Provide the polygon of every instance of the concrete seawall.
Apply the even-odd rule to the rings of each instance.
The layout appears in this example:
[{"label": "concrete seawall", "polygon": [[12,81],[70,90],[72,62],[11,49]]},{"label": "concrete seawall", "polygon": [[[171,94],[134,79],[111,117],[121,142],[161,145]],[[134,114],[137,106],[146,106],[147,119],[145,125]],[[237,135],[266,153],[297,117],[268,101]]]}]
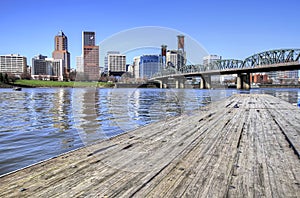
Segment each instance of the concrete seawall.
[{"label": "concrete seawall", "polygon": [[0,197],[300,197],[300,109],[280,99],[267,95],[236,95],[224,100],[213,103],[203,108],[191,115],[183,115],[158,122],[78,150],[65,154],[44,162],[4,176],[0,177]]}]

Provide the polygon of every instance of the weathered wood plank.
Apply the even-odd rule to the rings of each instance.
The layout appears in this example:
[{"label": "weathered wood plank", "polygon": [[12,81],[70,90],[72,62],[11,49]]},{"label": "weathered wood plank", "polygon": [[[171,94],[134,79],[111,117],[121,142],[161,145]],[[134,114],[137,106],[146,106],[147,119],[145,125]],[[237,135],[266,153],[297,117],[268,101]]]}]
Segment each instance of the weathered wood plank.
[{"label": "weathered wood plank", "polygon": [[265,95],[236,95],[225,100],[213,103],[190,115],[186,115],[161,121],[78,150],[63,155],[5,176],[0,177],[0,197],[24,197],[28,196],[41,197],[133,197],[259,197],[299,197],[300,187],[300,161],[299,157],[300,145],[300,125],[299,121],[300,113],[298,108],[271,96]]}]

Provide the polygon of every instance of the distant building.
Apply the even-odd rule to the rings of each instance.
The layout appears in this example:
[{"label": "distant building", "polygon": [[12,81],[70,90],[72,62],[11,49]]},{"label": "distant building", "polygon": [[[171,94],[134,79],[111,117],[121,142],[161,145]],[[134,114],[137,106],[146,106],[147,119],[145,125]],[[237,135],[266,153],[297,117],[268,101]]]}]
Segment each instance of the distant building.
[{"label": "distant building", "polygon": [[140,57],[139,72],[139,77],[142,78],[150,78],[156,73],[160,70],[161,65],[160,56],[158,55],[144,55]]},{"label": "distant building", "polygon": [[61,31],[59,31],[59,32],[55,37],[55,42],[54,47],[55,49],[52,54],[52,58],[55,59],[62,59],[63,61],[63,66],[62,64],[63,71],[63,75],[68,75],[70,71],[70,54],[68,51],[68,40],[66,35]]},{"label": "distant building", "polygon": [[[226,81],[232,81],[236,76],[236,74],[231,74],[233,75],[215,75],[211,77],[211,80],[215,82],[221,83],[222,84]],[[203,57],[203,66],[207,68],[211,64],[214,62],[215,62],[222,59],[222,56],[216,55],[210,55]]]},{"label": "distant building", "polygon": [[50,73],[51,69],[47,67],[47,64],[45,58],[46,60],[47,56],[44,56],[40,54],[38,55],[33,58],[32,59],[32,65],[31,74],[34,78],[34,76],[43,75],[50,75]]},{"label": "distant building", "polygon": [[176,70],[178,70],[184,66],[186,65],[186,53],[184,49],[185,44],[184,39],[184,35],[181,34],[177,36],[178,43],[177,58],[177,63]]},{"label": "distant building", "polygon": [[258,73],[253,73],[255,74],[250,74],[250,82],[253,83],[267,84],[269,79],[267,74],[263,73],[264,74]]},{"label": "distant building", "polygon": [[182,66],[186,64],[186,53],[184,51],[180,50],[167,50],[166,55],[166,67],[170,67],[170,66],[176,69],[177,70],[179,70]]},{"label": "distant building", "polygon": [[111,53],[107,55],[108,73],[110,75],[115,75],[120,76],[124,73],[126,72],[126,55],[118,54],[120,53],[116,54]]},{"label": "distant building", "polygon": [[95,81],[99,80],[99,46],[96,46],[95,43],[95,32],[84,31],[83,33],[82,31],[82,50],[84,77],[85,79],[83,80]]},{"label": "distant building", "polygon": [[218,55],[210,55],[203,57],[203,63],[204,67],[206,67],[210,64],[214,62],[222,59],[222,57]]},{"label": "distant building", "polygon": [[83,73],[84,72],[83,57],[81,56],[77,56],[76,59],[76,66],[77,72],[82,72]]},{"label": "distant building", "polygon": [[47,56],[40,55],[36,55],[32,60],[32,64],[31,75],[33,79],[50,80],[56,80],[63,81],[64,69],[63,64],[64,66],[64,61],[63,59],[59,59],[47,58]]},{"label": "distant building", "polygon": [[134,69],[133,64],[129,64],[126,66],[128,66],[126,71],[129,72],[133,77],[134,75]]},{"label": "distant building", "polygon": [[108,75],[108,55],[113,54],[120,54],[120,52],[118,51],[108,51],[105,57],[104,58],[104,69],[103,73],[107,75]]},{"label": "distant building", "polygon": [[17,75],[21,75],[23,73],[27,73],[27,58],[18,54],[11,54],[7,55],[0,55],[0,73],[9,73]]},{"label": "distant building", "polygon": [[299,75],[298,70],[293,70],[289,71],[277,71],[276,74],[275,79],[272,80],[275,80],[275,83],[286,84],[294,84],[298,82]]},{"label": "distant building", "polygon": [[166,55],[166,63],[167,67],[171,67],[169,66],[176,68],[178,67],[178,55],[177,50],[167,50]]},{"label": "distant building", "polygon": [[140,72],[139,74],[140,70],[140,56],[136,56],[138,57],[134,57],[133,64],[133,75],[135,79],[140,78]]}]

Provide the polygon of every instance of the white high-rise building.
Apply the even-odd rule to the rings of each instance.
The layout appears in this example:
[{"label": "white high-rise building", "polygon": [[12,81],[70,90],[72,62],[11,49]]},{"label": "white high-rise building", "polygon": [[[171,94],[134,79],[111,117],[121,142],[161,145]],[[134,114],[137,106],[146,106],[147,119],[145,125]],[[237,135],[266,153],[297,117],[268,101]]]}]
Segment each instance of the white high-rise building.
[{"label": "white high-rise building", "polygon": [[133,64],[133,70],[134,78],[140,78],[140,56],[136,56],[138,57],[134,57]]},{"label": "white high-rise building", "polygon": [[215,55],[210,55],[203,57],[203,64],[204,66],[208,66],[209,64],[214,62],[218,60],[220,60],[223,58],[221,56]]},{"label": "white high-rise building", "polygon": [[27,58],[18,54],[11,54],[7,55],[0,55],[0,73],[9,73],[17,75],[19,75],[23,73],[27,73]]},{"label": "white high-rise building", "polygon": [[167,66],[171,66],[175,68],[177,68],[178,64],[178,51],[176,50],[168,50],[166,53],[166,64]]},{"label": "white high-rise building", "polygon": [[103,73],[108,75],[108,55],[113,54],[120,54],[120,52],[118,51],[108,51],[105,57],[104,58],[104,69]]},{"label": "white high-rise building", "polygon": [[108,54],[107,57],[108,71],[109,75],[115,74],[118,73],[125,73],[126,71],[126,55],[118,54]]},{"label": "white high-rise building", "polygon": [[83,74],[84,70],[83,57],[81,56],[77,56],[76,59],[76,64],[77,72],[82,72]]}]

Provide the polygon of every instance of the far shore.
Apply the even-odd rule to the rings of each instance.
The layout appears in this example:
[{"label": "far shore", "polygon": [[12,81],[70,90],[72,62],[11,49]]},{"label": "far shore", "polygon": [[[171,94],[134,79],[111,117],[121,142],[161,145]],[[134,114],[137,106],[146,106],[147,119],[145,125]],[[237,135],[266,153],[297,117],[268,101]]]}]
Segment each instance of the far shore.
[{"label": "far shore", "polygon": [[72,81],[53,81],[33,80],[17,80],[16,82],[7,84],[1,83],[0,84],[0,88],[11,88],[17,86],[15,87],[32,88],[46,87],[44,88],[64,87],[77,88],[75,87],[82,88],[89,87],[108,88],[114,87],[114,83],[108,82],[92,82]]},{"label": "far shore", "polygon": [[[115,86],[115,83],[109,82],[98,82],[78,81],[56,81],[36,80],[17,80],[17,81],[9,83],[10,84],[1,83],[0,81],[0,88],[11,88],[15,87],[30,88],[60,88],[58,87],[65,88],[96,88],[94,87],[101,88],[114,88],[112,87],[121,88],[126,88],[129,86],[124,86],[127,85],[127,84],[131,86],[128,87],[132,86],[134,84],[126,83],[128,84],[121,83],[122,86]],[[290,85],[284,84],[263,84],[259,85],[259,88],[300,88],[300,84],[294,84]]]}]

